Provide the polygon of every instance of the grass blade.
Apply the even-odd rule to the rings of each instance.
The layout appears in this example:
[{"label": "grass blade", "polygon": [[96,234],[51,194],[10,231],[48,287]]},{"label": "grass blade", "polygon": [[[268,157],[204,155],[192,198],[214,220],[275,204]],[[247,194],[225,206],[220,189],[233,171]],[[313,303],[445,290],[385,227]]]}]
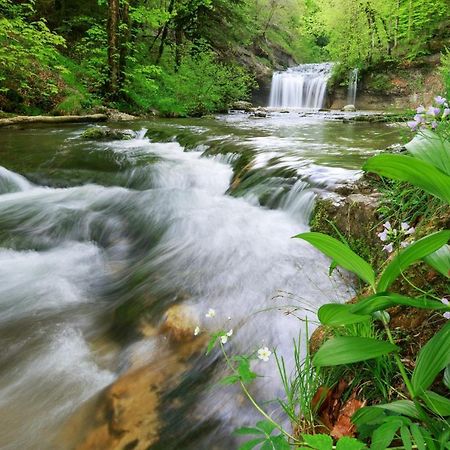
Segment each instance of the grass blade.
[{"label": "grass blade", "polygon": [[450,246],[445,244],[442,248],[431,254],[425,257],[423,260],[432,267],[446,277],[450,279]]}]

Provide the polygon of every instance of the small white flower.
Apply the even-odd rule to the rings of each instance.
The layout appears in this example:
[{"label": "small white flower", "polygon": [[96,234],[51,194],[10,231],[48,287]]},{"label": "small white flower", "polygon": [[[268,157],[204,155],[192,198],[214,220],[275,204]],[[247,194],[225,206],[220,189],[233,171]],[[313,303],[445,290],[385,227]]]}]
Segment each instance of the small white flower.
[{"label": "small white flower", "polygon": [[415,232],[415,228],[414,227],[410,227],[405,233],[405,234],[410,235],[414,233]]},{"label": "small white flower", "polygon": [[420,105],[416,110],[417,113],[420,114],[425,112],[426,110],[424,106],[422,105]]},{"label": "small white flower", "polygon": [[390,222],[388,221],[384,223],[383,226],[386,230],[391,230],[392,227],[391,226]]},{"label": "small white flower", "polygon": [[226,335],[222,335],[220,339],[221,339],[221,343],[224,344],[226,344],[228,340],[228,336]]},{"label": "small white flower", "polygon": [[205,315],[206,318],[214,318],[216,315],[216,313],[214,309],[210,308],[206,314]]},{"label": "small white flower", "polygon": [[402,222],[401,225],[401,229],[404,231],[408,231],[410,229],[410,225],[406,222]]},{"label": "small white flower", "polygon": [[[446,298],[442,298],[441,301],[444,305],[449,306],[450,306],[450,301]],[[450,320],[450,311],[448,311],[443,313],[443,317],[448,320]]]},{"label": "small white flower", "polygon": [[391,243],[388,244],[383,247],[383,250],[389,253],[392,253],[393,251],[393,244]]},{"label": "small white flower", "polygon": [[194,336],[198,336],[199,335],[201,331],[199,326],[197,326],[194,331]]},{"label": "small white flower", "polygon": [[233,334],[233,329],[231,329],[225,334],[229,337],[231,337]]},{"label": "small white flower", "polygon": [[388,238],[388,231],[389,230],[385,229],[383,231],[377,234],[379,238],[382,242],[385,242]]},{"label": "small white flower", "polygon": [[405,248],[409,246],[410,244],[410,242],[404,241],[402,242],[401,242],[400,246],[403,248]]},{"label": "small white flower", "polygon": [[258,350],[257,355],[260,360],[267,362],[272,352],[267,348],[269,347],[263,347]]}]

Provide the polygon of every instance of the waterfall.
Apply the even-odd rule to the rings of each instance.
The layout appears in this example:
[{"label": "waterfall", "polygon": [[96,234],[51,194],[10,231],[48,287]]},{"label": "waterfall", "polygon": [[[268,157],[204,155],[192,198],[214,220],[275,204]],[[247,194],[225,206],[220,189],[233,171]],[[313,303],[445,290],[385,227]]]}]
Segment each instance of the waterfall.
[{"label": "waterfall", "polygon": [[272,81],[269,107],[280,108],[303,108],[318,109],[323,108],[326,94],[327,82],[330,76],[332,67],[332,63],[322,63],[320,64],[306,64],[291,68],[283,72],[278,72],[274,73]]},{"label": "waterfall", "polygon": [[358,69],[356,68],[351,71],[349,78],[348,90],[347,103],[347,104],[351,105],[355,105],[356,101],[357,88],[358,80]]}]

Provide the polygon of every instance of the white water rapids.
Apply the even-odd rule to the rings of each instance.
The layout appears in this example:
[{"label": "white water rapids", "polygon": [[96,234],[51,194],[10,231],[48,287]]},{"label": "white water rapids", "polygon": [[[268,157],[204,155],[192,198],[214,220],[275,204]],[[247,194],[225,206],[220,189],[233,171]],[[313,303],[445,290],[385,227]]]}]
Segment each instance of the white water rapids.
[{"label": "white water rapids", "polygon": [[[157,359],[159,342],[154,338],[120,344],[111,337],[114,313],[118,306],[131,299],[154,299],[154,320],[158,323],[167,307],[179,299],[194,308],[202,319],[200,326],[213,331],[225,325],[235,331],[228,345],[233,354],[251,352],[264,345],[277,348],[289,362],[292,356],[292,341],[305,326],[292,315],[283,313],[283,305],[294,305],[297,316],[313,318],[315,310],[324,302],[341,300],[349,294],[341,280],[327,277],[329,262],[306,243],[290,237],[308,229],[307,222],[313,199],[305,179],[292,182],[289,190],[280,191],[279,209],[262,208],[256,199],[259,185],[254,186],[238,199],[227,194],[231,180],[233,155],[205,156],[202,146],[189,152],[177,142],[154,142],[139,132],[133,140],[80,146],[78,129],[74,132],[55,132],[65,136],[51,157],[66,164],[72,157],[83,170],[72,172],[78,177],[91,164],[106,181],[62,188],[43,186],[5,168],[0,167],[0,337],[2,341],[0,360],[0,449],[5,450],[70,450],[74,442],[61,440],[64,423],[83,405],[116,379],[127,366],[136,345],[148,345],[154,349],[155,365],[166,363]],[[167,429],[176,429],[173,436],[192,434],[189,442],[173,440],[160,445],[166,450],[230,449],[237,445],[231,434],[235,427],[259,420],[250,406],[238,403],[233,387],[210,388],[193,378],[183,389],[196,399],[189,407],[189,415],[172,417]],[[281,392],[274,359],[267,364],[257,363],[255,370],[265,376],[254,389],[259,399],[270,399]],[[323,172],[291,155],[284,160],[313,180],[315,176],[322,185],[329,185],[331,169]],[[223,361],[199,356],[194,365],[197,373],[210,373],[211,383],[223,376]],[[197,433],[191,421],[195,416],[194,425],[212,424],[209,433]],[[268,153],[261,152],[254,161],[255,168],[262,166]],[[216,319],[208,320],[203,315],[211,307],[217,311]],[[99,164],[99,158],[117,165],[116,172],[104,163]],[[247,143],[256,146],[258,137],[253,134]],[[192,136],[205,131],[191,126]],[[288,155],[283,147],[277,157]],[[267,405],[269,412],[277,408],[273,405]]]}]

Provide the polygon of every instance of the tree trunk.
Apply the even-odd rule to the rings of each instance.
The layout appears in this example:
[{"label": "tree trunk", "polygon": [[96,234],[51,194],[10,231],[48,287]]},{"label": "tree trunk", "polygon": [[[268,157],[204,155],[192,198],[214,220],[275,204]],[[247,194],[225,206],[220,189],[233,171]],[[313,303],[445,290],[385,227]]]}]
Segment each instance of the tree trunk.
[{"label": "tree trunk", "polygon": [[117,96],[119,87],[120,69],[119,33],[118,29],[119,25],[119,0],[108,0],[108,22],[107,26],[108,38],[108,63],[109,69],[108,92],[109,96],[113,98]]},{"label": "tree trunk", "polygon": [[[159,64],[163,54],[166,40],[169,32],[169,27],[171,20],[170,18],[165,24],[162,31],[161,40],[159,48],[158,55],[156,60],[156,64]],[[170,0],[170,2],[168,8],[168,13],[170,14],[173,12],[175,4],[175,0]]]},{"label": "tree trunk", "polygon": [[121,33],[120,49],[119,66],[119,83],[121,87],[125,80],[126,59],[128,52],[128,46],[130,42],[131,36],[131,24],[129,12],[129,2],[125,1],[122,8],[121,15],[121,21],[124,27]]}]

